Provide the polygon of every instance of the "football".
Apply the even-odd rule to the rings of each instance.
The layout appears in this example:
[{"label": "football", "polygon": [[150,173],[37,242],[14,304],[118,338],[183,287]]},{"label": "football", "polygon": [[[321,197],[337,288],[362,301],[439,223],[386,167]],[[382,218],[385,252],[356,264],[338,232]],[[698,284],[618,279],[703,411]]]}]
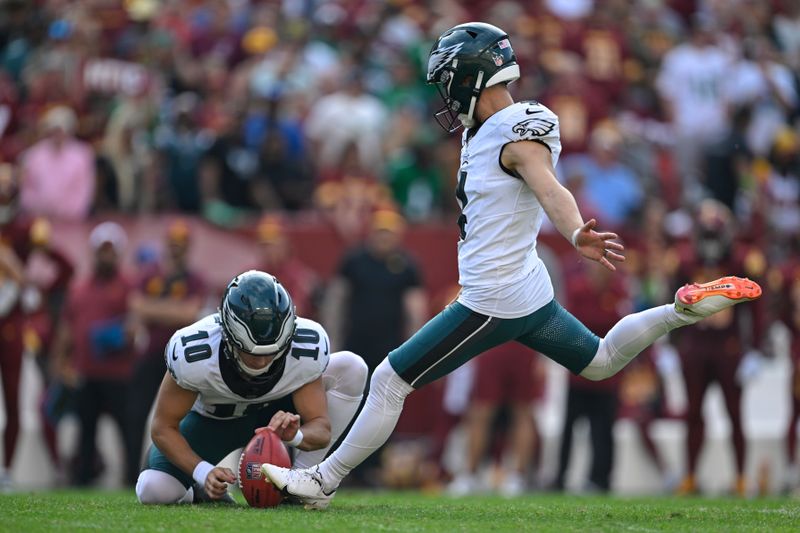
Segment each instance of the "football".
[{"label": "football", "polygon": [[280,439],[271,429],[263,428],[257,432],[244,449],[239,459],[238,472],[239,485],[246,500],[251,507],[265,508],[278,506],[284,497],[273,485],[266,480],[260,469],[262,463],[269,463],[288,468],[292,465],[286,448]]}]

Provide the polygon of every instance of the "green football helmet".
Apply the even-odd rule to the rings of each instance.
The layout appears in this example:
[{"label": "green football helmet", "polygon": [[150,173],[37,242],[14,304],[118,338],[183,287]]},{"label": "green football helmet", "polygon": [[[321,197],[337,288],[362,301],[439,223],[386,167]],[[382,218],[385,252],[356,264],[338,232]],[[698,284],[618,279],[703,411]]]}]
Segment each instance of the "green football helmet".
[{"label": "green football helmet", "polygon": [[[228,285],[224,293],[220,308],[220,318],[225,340],[232,348],[236,348],[248,354],[260,356],[280,356],[286,353],[296,329],[296,318],[294,305],[287,291],[274,276],[260,271],[250,270],[235,277]],[[235,359],[238,367],[246,372],[250,370],[241,363],[235,349],[228,350]]]},{"label": "green football helmet", "polygon": [[447,132],[455,132],[460,126],[471,127],[475,125],[474,113],[478,99],[485,88],[502,83],[510,83],[520,77],[520,71],[506,32],[492,25],[478,22],[472,22],[453,27],[442,34],[434,45],[429,55],[427,70],[427,83],[436,85],[445,105],[434,115],[437,121]]}]

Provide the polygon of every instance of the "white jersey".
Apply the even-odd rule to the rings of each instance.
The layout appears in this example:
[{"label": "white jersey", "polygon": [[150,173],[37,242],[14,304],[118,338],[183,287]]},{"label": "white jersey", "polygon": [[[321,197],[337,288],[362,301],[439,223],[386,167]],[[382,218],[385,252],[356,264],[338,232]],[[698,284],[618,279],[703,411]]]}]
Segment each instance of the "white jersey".
[{"label": "white jersey", "polygon": [[292,393],[304,385],[319,378],[326,368],[329,360],[329,339],[323,327],[314,321],[298,317],[296,332],[289,350],[285,355],[273,361],[267,371],[267,377],[259,380],[258,384],[242,378],[233,361],[223,353],[222,330],[219,314],[212,314],[187,327],[178,330],[169,341],[164,353],[168,369],[179,387],[199,393],[192,410],[206,417],[224,419],[240,417]]},{"label": "white jersey", "polygon": [[463,136],[458,186],[456,194],[463,211],[459,221],[461,236],[458,246],[459,282],[462,288],[458,301],[467,307],[482,314],[503,318],[518,318],[536,311],[554,298],[553,288],[546,268],[536,253],[536,244],[544,213],[542,206],[529,186],[519,177],[513,175],[501,166],[500,159],[503,147],[509,143],[525,140],[540,142],[550,150],[553,166],[557,163],[561,148],[557,115],[538,102],[518,102],[497,112],[484,122],[476,132],[467,129]]}]

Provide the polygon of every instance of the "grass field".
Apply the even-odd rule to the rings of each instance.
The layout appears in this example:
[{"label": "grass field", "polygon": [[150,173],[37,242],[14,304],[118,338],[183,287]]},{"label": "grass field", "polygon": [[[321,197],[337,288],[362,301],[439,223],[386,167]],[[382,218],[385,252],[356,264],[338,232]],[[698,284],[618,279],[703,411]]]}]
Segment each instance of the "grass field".
[{"label": "grass field", "polygon": [[511,500],[492,497],[472,497],[457,500],[414,493],[342,492],[327,512],[314,512],[291,506],[263,510],[219,505],[151,507],[138,505],[132,492],[67,491],[43,493],[0,495],[0,531],[27,533],[56,530],[69,531],[247,531],[257,529],[269,529],[283,533],[315,531],[335,532],[380,531],[439,532],[464,531],[669,531],[800,531],[800,501],[787,499],[739,500],[733,499],[617,498],[537,495]]}]

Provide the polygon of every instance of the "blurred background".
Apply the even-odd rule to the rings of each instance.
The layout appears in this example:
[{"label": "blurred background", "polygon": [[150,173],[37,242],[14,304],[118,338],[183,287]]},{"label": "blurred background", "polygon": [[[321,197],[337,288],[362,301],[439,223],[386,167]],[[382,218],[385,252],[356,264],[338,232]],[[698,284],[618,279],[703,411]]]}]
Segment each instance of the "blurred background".
[{"label": "blurred background", "polygon": [[482,356],[452,375],[411,395],[394,439],[353,477],[353,485],[424,489],[458,495],[494,490],[510,496],[532,491],[757,495],[795,490],[800,483],[795,443],[800,387],[795,361],[800,355],[800,154],[799,122],[800,3],[790,0],[554,0],[457,2],[450,0],[2,0],[0,4],[0,376],[2,383],[3,464],[0,488],[18,490],[98,484],[107,487],[131,486],[147,444],[147,417],[164,370],[163,347],[174,330],[215,309],[226,281],[247,268],[267,269],[287,285],[301,315],[323,322],[335,346],[362,354],[371,368],[457,294],[455,185],[460,139],[442,133],[430,118],[441,102],[424,81],[424,66],[434,38],[455,24],[480,19],[508,31],[524,76],[510,88],[517,99],[538,99],[559,115],[563,148],[558,177],[575,193],[585,217],[621,234],[629,261],[614,276],[580,261],[567,242],[546,225],[539,244],[562,303],[601,336],[625,313],[671,301],[678,285],[731,273],[759,280],[766,297],[677,334],[642,355],[616,379],[592,384],[511,343]]}]

